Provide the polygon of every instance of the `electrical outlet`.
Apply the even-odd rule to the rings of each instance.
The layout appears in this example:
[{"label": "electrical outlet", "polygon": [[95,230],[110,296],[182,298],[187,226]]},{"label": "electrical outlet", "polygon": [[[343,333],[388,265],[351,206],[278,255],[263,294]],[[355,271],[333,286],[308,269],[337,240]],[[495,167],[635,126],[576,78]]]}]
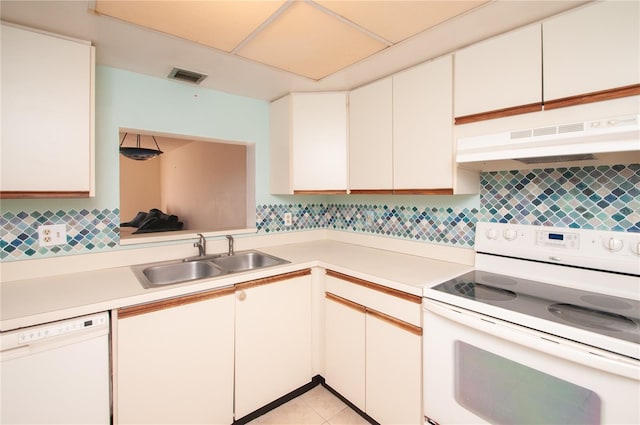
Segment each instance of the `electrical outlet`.
[{"label": "electrical outlet", "polygon": [[66,224],[56,224],[54,225],[42,225],[38,227],[39,245],[43,247],[59,245],[63,245],[67,243]]},{"label": "electrical outlet", "polygon": [[373,225],[375,218],[375,214],[373,211],[369,210],[365,212],[365,224],[368,226],[373,226]]},{"label": "electrical outlet", "polygon": [[292,214],[291,212],[288,212],[284,213],[284,225],[288,227],[288,226],[292,226]]}]

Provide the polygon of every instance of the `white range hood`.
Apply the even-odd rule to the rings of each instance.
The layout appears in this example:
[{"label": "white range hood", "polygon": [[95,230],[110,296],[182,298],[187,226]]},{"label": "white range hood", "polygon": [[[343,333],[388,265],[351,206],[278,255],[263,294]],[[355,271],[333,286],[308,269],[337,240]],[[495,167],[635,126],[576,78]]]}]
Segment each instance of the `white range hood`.
[{"label": "white range hood", "polygon": [[633,114],[596,119],[569,121],[551,125],[538,126],[458,138],[456,158],[459,167],[483,171],[548,167],[640,163],[640,114]]}]

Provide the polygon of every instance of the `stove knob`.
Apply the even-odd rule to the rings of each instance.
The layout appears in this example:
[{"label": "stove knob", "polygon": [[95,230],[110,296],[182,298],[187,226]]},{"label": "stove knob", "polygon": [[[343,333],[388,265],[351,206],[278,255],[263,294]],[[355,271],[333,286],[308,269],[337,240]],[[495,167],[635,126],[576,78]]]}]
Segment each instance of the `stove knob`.
[{"label": "stove knob", "polygon": [[503,236],[506,240],[511,241],[516,239],[517,237],[517,231],[510,229],[505,229],[503,232]]},{"label": "stove knob", "polygon": [[604,241],[605,248],[609,250],[611,252],[616,252],[621,250],[623,246],[623,241],[619,239],[613,238],[615,237],[610,237],[609,239]]},{"label": "stove knob", "polygon": [[498,234],[497,230],[496,230],[492,228],[486,230],[485,234],[487,238],[493,240],[497,240],[498,238]]},{"label": "stove knob", "polygon": [[634,254],[639,255],[640,255],[640,241],[638,241],[636,242],[631,244],[631,249]]}]

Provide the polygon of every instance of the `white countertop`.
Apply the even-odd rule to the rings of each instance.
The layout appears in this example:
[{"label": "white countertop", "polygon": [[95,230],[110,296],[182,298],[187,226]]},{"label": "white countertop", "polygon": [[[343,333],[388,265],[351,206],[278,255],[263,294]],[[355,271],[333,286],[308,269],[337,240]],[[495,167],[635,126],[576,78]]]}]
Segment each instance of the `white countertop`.
[{"label": "white countertop", "polygon": [[315,241],[259,248],[263,252],[291,261],[285,265],[194,282],[171,285],[162,288],[144,289],[128,266],[6,282],[1,283],[0,291],[0,330],[4,331],[127,306],[233,285],[240,282],[317,266],[322,267],[421,296],[425,287],[429,287],[471,270],[472,266],[413,255],[404,254],[331,240]]}]

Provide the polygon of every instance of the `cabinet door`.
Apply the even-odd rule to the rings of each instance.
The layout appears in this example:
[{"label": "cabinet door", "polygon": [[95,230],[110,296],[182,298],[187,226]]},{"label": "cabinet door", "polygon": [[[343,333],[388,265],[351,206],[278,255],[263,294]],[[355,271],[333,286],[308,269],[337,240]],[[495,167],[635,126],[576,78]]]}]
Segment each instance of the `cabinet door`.
[{"label": "cabinet door", "polygon": [[542,104],[542,72],[541,68],[542,58],[540,25],[532,25],[490,39],[473,45],[455,53],[455,78],[454,82],[455,92],[454,99],[455,117],[459,117],[533,104]]},{"label": "cabinet door", "polygon": [[365,410],[365,311],[364,307],[327,293],[325,300],[325,370],[323,374],[327,384],[363,411]]},{"label": "cabinet door", "polygon": [[[92,119],[93,51],[90,44],[36,32],[3,24],[1,28],[1,101],[2,105],[1,132],[1,171],[0,188],[3,197],[17,197],[5,192],[39,192],[38,197],[65,196],[62,192],[67,192],[72,196],[89,196],[92,189],[93,131]],[[47,195],[40,192],[59,192],[58,195]]]},{"label": "cabinet door", "polygon": [[263,282],[259,281],[238,285],[236,293],[236,321],[235,412],[236,418],[240,418],[292,391],[310,382],[312,378],[311,354],[311,278],[308,269],[303,276],[274,281],[269,278]]},{"label": "cabinet door", "polygon": [[421,328],[404,323],[376,312],[368,311],[366,317],[366,413],[382,424],[423,424],[422,403],[421,352]]},{"label": "cabinet door", "polygon": [[544,52],[544,97],[545,101],[627,86],[640,83],[640,3],[636,1],[606,1],[588,5],[575,11],[571,11],[543,22]]},{"label": "cabinet door", "polygon": [[393,188],[392,149],[392,79],[389,77],[384,79],[351,91],[349,97],[349,186],[351,190],[389,190]]},{"label": "cabinet door", "polygon": [[452,105],[452,56],[446,56],[415,67],[393,76],[393,177],[395,189],[432,189],[453,188],[453,128]]},{"label": "cabinet door", "polygon": [[171,307],[171,300],[167,302],[170,308],[163,308],[159,302],[160,310],[129,316],[126,309],[120,311],[117,327],[116,392],[116,406],[117,424],[204,424],[228,424],[233,422],[233,374],[234,362],[233,337],[234,299],[232,291],[216,293],[215,298]]},{"label": "cabinet door", "polygon": [[342,191],[347,191],[347,102],[346,93],[322,93],[312,94],[293,94],[292,109],[293,167],[293,189],[300,191],[329,191],[333,190]]}]

